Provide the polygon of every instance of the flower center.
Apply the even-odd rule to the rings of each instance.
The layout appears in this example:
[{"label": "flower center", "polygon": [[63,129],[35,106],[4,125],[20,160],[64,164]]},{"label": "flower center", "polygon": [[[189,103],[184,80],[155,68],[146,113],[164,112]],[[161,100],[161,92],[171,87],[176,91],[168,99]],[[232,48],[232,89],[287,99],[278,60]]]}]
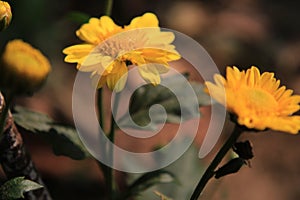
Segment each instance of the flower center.
[{"label": "flower center", "polygon": [[247,103],[247,106],[252,109],[259,113],[264,112],[274,112],[278,105],[278,103],[272,95],[268,92],[258,88],[249,88],[248,90],[244,90],[245,99]]},{"label": "flower center", "polygon": [[146,34],[138,30],[134,30],[130,31],[126,31],[122,33],[120,33],[110,38],[103,42],[98,46],[96,51],[97,51],[103,55],[109,56],[113,58],[117,58],[120,54],[120,52],[124,52],[125,53],[145,46],[146,44],[147,39]]}]

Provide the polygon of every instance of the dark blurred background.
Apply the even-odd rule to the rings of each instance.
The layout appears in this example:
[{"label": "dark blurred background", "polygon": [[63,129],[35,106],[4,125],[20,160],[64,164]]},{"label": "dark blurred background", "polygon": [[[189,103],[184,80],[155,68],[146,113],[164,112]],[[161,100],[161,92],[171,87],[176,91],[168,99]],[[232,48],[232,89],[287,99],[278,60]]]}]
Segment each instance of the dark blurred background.
[{"label": "dark blurred background", "polygon": [[[200,43],[210,54],[222,73],[226,66],[237,65],[241,70],[253,65],[257,66],[263,71],[274,71],[281,82],[300,94],[300,1],[266,0],[201,0],[196,1],[180,0],[115,0],[112,15],[116,23],[120,25],[127,25],[133,17],[139,16],[146,12],[154,12],[159,18],[161,27],[177,30],[190,36]],[[39,0],[8,1],[12,6],[13,18],[11,26],[6,30],[0,33],[0,49],[3,49],[8,40],[20,38],[38,48],[48,57],[52,65],[52,72],[45,87],[32,97],[18,99],[18,103],[39,111],[47,113],[58,121],[73,125],[71,105],[72,86],[76,73],[75,65],[63,63],[62,49],[73,44],[80,42],[74,33],[81,25],[80,19],[75,20],[71,16],[73,11],[78,11],[94,17],[100,17],[103,13],[104,0],[79,1],[75,0],[53,1]],[[232,175],[220,180],[217,186],[210,187],[216,189],[209,199],[280,200],[300,200],[300,137],[270,131],[262,134],[252,134],[245,136],[253,141],[255,157],[252,162],[252,168],[245,168],[237,175]],[[55,156],[51,151],[51,147],[44,140],[28,135],[24,135],[26,143],[34,161],[44,177],[50,191],[55,199],[100,199],[102,183],[102,176],[93,160],[75,161],[68,158]]]}]

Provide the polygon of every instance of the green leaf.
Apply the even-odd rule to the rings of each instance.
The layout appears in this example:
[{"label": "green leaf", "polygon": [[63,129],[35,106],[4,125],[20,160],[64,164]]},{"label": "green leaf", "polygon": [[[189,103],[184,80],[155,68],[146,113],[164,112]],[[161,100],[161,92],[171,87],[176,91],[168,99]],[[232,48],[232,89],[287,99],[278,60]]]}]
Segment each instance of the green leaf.
[{"label": "green leaf", "polygon": [[53,125],[49,132],[43,137],[47,138],[51,142],[53,150],[56,155],[62,155],[67,156],[73,159],[79,160],[84,159],[90,156],[90,154],[81,141],[76,131],[73,127],[71,127],[60,125]]},{"label": "green leaf", "polygon": [[[199,160],[198,153],[198,149],[194,145],[190,145],[192,146],[176,161],[170,165],[163,169],[171,173],[176,175],[176,181],[167,184],[153,185],[153,187],[149,188],[143,192],[134,199],[139,200],[143,200],[147,199],[152,200],[157,199],[157,195],[152,191],[158,191],[160,192],[169,198],[176,200],[189,199],[193,191],[195,186],[199,180],[205,168],[203,163]],[[131,180],[138,176],[135,174],[128,174],[128,178]]]},{"label": "green leaf", "polygon": [[27,109],[20,106],[16,106],[13,111],[17,112],[13,114],[14,120],[16,124],[29,131],[34,133],[41,132],[45,132],[50,130],[51,129],[51,125],[50,124],[54,121],[46,115],[41,113],[31,111]]},{"label": "green leaf", "polygon": [[[197,97],[198,103],[197,105],[193,105],[195,101],[191,98],[189,98],[189,94],[186,88],[186,80],[182,78],[179,78],[179,75],[175,75],[164,79],[164,84],[169,86],[174,89],[174,93],[168,88],[162,85],[153,86],[152,84],[145,85],[137,89],[133,94],[130,100],[129,109],[130,117],[127,113],[118,119],[118,125],[123,128],[130,128],[146,130],[157,130],[157,125],[164,123],[165,121],[169,123],[181,123],[181,121],[185,121],[195,117],[199,116],[199,106],[205,106],[211,104],[211,99],[208,94],[205,93],[203,89],[203,84],[192,82],[189,83],[193,89]],[[160,109],[156,109],[152,106],[156,104],[161,105],[165,110]],[[178,99],[183,99],[185,100],[179,103]],[[168,114],[165,120],[165,111]],[[135,124],[131,124],[131,118]],[[149,114],[150,112],[151,118],[150,118]],[[177,94],[177,97],[174,95]]]},{"label": "green leaf", "polygon": [[176,178],[173,173],[169,172],[165,170],[158,170],[156,171],[155,171],[143,174],[143,175],[138,178],[131,184],[130,185],[125,194],[119,199],[126,199],[126,198],[138,195],[149,188],[157,184],[168,183],[175,182],[177,181]]},{"label": "green leaf", "polygon": [[73,159],[79,160],[91,156],[81,141],[76,131],[73,127],[62,125],[56,123],[48,116],[44,114],[32,111],[22,107],[16,106],[14,110],[16,111],[13,115],[16,124],[20,127],[28,131],[36,134],[41,136],[45,139],[52,144],[53,150],[56,155],[62,155],[67,156]]},{"label": "green leaf", "polygon": [[91,17],[87,14],[82,12],[76,11],[72,11],[68,13],[67,16],[68,19],[79,24],[83,24],[88,22],[90,18]]},{"label": "green leaf", "polygon": [[23,179],[25,178],[23,177],[17,177],[15,178],[10,180],[4,183],[0,188],[0,199],[11,200],[22,198],[24,198],[24,196],[23,194],[30,191],[39,189],[43,187],[43,186],[30,180]]}]

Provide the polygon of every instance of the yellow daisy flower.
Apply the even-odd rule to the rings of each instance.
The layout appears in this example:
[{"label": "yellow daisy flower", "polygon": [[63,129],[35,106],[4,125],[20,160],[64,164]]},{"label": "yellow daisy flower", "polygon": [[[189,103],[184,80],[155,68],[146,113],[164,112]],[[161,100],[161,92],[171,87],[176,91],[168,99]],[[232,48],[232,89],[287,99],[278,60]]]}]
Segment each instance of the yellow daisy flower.
[{"label": "yellow daisy flower", "polygon": [[171,32],[164,32],[159,28],[157,17],[151,13],[147,13],[142,16],[134,18],[128,26],[121,27],[115,24],[111,18],[107,16],[103,16],[99,19],[95,18],[91,18],[87,24],[82,25],[80,29],[76,31],[76,35],[85,43],[67,47],[62,52],[67,55],[64,62],[77,63],[77,69],[86,72],[90,72],[93,80],[99,88],[106,84],[112,90],[119,91],[123,89],[127,79],[128,65],[132,64],[138,67],[139,72],[144,80],[155,85],[160,84],[160,74],[167,72],[169,68],[168,62],[178,60],[180,56],[171,43],[174,41],[174,34]]},{"label": "yellow daisy flower", "polygon": [[2,54],[0,69],[1,69],[0,78],[0,87],[4,89],[10,90],[14,90],[14,92],[21,94],[28,93],[32,93],[38,89],[39,89],[46,79],[51,69],[50,64],[47,58],[37,49],[19,39],[11,40],[6,46],[3,55]]},{"label": "yellow daisy flower", "polygon": [[295,134],[299,132],[300,128],[300,116],[293,116],[291,115],[299,110],[300,95],[292,95],[293,91],[283,86],[279,87],[281,81],[274,79],[274,73],[266,72],[261,74],[257,67],[252,66],[251,68],[246,71],[239,71],[239,69],[235,67],[227,67],[226,74],[226,79],[222,76],[218,74],[214,75],[215,84],[209,82],[205,82],[211,96],[226,107],[228,111],[236,115],[238,124],[248,127],[246,128],[261,130],[268,128],[279,131],[287,132]]}]

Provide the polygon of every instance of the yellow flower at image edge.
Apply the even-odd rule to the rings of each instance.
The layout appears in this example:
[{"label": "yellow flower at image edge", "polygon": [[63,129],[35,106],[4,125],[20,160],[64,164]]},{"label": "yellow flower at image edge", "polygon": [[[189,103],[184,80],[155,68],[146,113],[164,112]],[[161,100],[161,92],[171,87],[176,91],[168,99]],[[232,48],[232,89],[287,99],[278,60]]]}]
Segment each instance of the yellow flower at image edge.
[{"label": "yellow flower at image edge", "polygon": [[29,44],[22,41],[22,40],[17,39],[11,41],[6,45],[5,50],[2,56],[1,61],[0,70],[1,68],[0,81],[0,87],[5,90],[12,90],[18,94],[31,93],[39,89],[46,79],[50,71],[50,64],[47,58],[38,50],[34,48]]},{"label": "yellow flower at image edge", "polygon": [[280,81],[274,78],[274,73],[266,72],[261,74],[257,67],[252,66],[251,68],[246,71],[239,71],[239,69],[235,67],[227,67],[226,74],[226,78],[218,74],[214,75],[215,84],[209,82],[205,82],[211,96],[219,102],[226,106],[226,109],[230,112],[236,115],[238,123],[252,129],[263,130],[268,128],[279,131],[287,132],[295,134],[299,132],[300,128],[300,116],[295,115],[291,115],[299,110],[300,95],[292,95],[293,91],[283,86],[280,87]]},{"label": "yellow flower at image edge", "polygon": [[160,74],[168,72],[169,66],[168,62],[180,59],[180,56],[171,43],[174,41],[175,37],[172,32],[164,32],[160,30],[157,17],[151,13],[147,13],[142,16],[133,19],[128,26],[121,27],[115,24],[111,18],[107,16],[103,16],[99,18],[91,18],[87,24],[82,25],[76,34],[84,43],[68,47],[63,50],[63,53],[66,54],[65,61],[71,63],[77,63],[77,68],[81,71],[92,73],[92,77],[98,88],[106,84],[111,90],[119,91],[123,89],[127,79],[128,66],[133,65],[138,66],[138,70],[140,74],[145,81],[156,85],[160,83]]},{"label": "yellow flower at image edge", "polygon": [[11,7],[10,6],[7,2],[3,1],[0,1],[0,30],[2,30],[6,29],[9,25],[11,21],[12,17]]}]

